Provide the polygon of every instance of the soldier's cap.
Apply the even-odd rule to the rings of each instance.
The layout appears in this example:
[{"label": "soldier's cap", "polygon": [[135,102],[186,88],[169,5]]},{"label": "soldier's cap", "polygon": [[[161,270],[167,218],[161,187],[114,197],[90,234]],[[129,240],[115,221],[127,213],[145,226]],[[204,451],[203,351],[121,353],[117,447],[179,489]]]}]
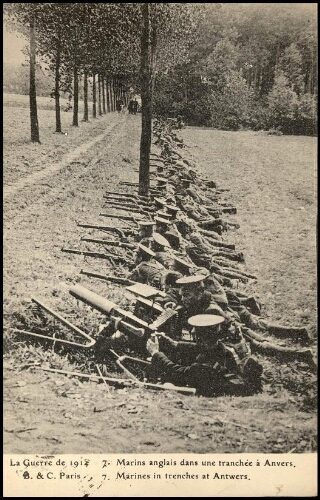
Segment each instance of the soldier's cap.
[{"label": "soldier's cap", "polygon": [[204,276],[202,275],[194,275],[190,276],[184,277],[178,280],[177,279],[177,284],[184,286],[193,285],[193,284],[202,282],[204,280]]},{"label": "soldier's cap", "polygon": [[225,320],[223,317],[215,315],[209,314],[200,314],[190,317],[188,320],[188,324],[197,328],[206,328],[218,325],[224,322]]},{"label": "soldier's cap", "polygon": [[175,162],[175,164],[176,166],[186,168],[186,165],[183,160],[179,160]]},{"label": "soldier's cap", "polygon": [[175,203],[175,198],[172,196],[168,196],[166,199],[166,203],[168,204],[172,204]]},{"label": "soldier's cap", "polygon": [[180,210],[177,206],[166,204],[165,205],[166,209],[174,213],[179,212]]},{"label": "soldier's cap", "polygon": [[150,256],[155,257],[156,254],[150,249],[147,247],[141,244],[138,244],[138,251],[140,251]]},{"label": "soldier's cap", "polygon": [[167,170],[169,173],[173,172],[171,173],[176,173],[177,170],[175,166],[169,166],[168,165]]},{"label": "soldier's cap", "polygon": [[140,221],[138,222],[139,226],[140,226],[144,228],[145,227],[150,227],[155,225],[155,222],[153,221]]},{"label": "soldier's cap", "polygon": [[177,269],[178,268],[182,269],[187,272],[190,272],[190,268],[191,270],[193,268],[193,264],[191,264],[178,257],[175,256],[174,259]]},{"label": "soldier's cap", "polygon": [[155,197],[154,200],[156,203],[162,206],[164,206],[166,202],[164,199],[161,199],[157,197]]},{"label": "soldier's cap", "polygon": [[190,168],[188,171],[188,175],[192,177],[197,176],[197,175],[196,171]]},{"label": "soldier's cap", "polygon": [[153,238],[155,242],[159,245],[163,246],[164,247],[170,247],[170,244],[167,239],[160,234],[156,232],[153,233]]},{"label": "soldier's cap", "polygon": [[156,212],[156,215],[163,219],[171,221],[172,217],[170,213],[163,212],[159,210],[159,211]]},{"label": "soldier's cap", "polygon": [[211,274],[209,270],[207,268],[203,267],[198,267],[200,268],[195,268],[195,274],[200,275],[200,274],[203,275],[203,279],[204,279],[208,278]]},{"label": "soldier's cap", "polygon": [[155,216],[154,219],[155,221],[160,223],[169,225],[170,224],[170,220],[162,218],[163,217]]},{"label": "soldier's cap", "polygon": [[155,179],[158,183],[163,184],[167,184],[167,178],[161,177],[156,177]]}]

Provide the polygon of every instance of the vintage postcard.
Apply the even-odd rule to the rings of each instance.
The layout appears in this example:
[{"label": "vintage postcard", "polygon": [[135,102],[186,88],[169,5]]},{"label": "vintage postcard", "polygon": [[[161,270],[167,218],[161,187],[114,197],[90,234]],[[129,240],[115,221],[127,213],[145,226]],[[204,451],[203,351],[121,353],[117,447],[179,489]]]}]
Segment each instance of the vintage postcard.
[{"label": "vintage postcard", "polygon": [[207,497],[317,497],[317,284],[316,261],[317,186],[317,4],[173,3],[4,3],[3,115],[4,119],[4,351],[4,497]]}]

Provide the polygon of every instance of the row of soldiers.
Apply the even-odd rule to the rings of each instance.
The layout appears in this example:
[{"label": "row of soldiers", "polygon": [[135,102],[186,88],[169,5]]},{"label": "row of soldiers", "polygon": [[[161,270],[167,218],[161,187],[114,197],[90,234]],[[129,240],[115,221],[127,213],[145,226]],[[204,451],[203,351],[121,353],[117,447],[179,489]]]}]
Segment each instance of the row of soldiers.
[{"label": "row of soldiers", "polygon": [[[305,328],[271,324],[261,318],[261,305],[256,298],[239,291],[235,286],[239,281],[245,283],[257,277],[244,270],[244,254],[236,251],[235,246],[225,241],[225,232],[238,226],[226,218],[231,214],[235,214],[237,209],[221,199],[222,190],[218,188],[215,182],[200,175],[193,160],[185,156],[184,142],[176,135],[174,122],[155,126],[156,145],[161,149],[161,154],[153,154],[151,163],[156,184],[150,188],[152,197],[148,198],[126,192],[108,193],[104,196],[109,212],[104,216],[115,217],[109,210],[115,208],[129,212],[134,215],[121,216],[136,224],[136,228],[106,228],[117,232],[120,237],[117,247],[126,252],[125,269],[119,265],[113,279],[135,284],[131,288],[138,296],[133,313],[162,334],[153,335],[142,347],[137,337],[123,331],[118,331],[115,322],[109,320],[101,326],[97,347],[97,356],[102,361],[107,357],[110,347],[124,350],[129,346],[141,354],[148,353],[151,357],[152,368],[162,381],[194,387],[199,394],[208,396],[228,393],[251,394],[262,390],[263,368],[251,351],[276,356],[285,362],[290,359],[296,359],[309,364],[313,362],[311,349],[281,346],[269,339],[271,335],[303,344],[310,343],[308,332]],[[122,261],[119,252],[113,254],[114,263]],[[131,260],[126,258],[131,251]]]}]

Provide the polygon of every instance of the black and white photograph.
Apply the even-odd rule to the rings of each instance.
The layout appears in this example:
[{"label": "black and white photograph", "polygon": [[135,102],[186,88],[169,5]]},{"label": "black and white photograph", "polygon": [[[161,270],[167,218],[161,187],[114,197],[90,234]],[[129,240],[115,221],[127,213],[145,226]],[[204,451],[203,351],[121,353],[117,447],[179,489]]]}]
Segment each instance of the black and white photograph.
[{"label": "black and white photograph", "polygon": [[3,208],[4,272],[3,301],[4,497],[145,496],[212,497],[317,496],[317,78],[317,3],[112,3],[3,3]]}]

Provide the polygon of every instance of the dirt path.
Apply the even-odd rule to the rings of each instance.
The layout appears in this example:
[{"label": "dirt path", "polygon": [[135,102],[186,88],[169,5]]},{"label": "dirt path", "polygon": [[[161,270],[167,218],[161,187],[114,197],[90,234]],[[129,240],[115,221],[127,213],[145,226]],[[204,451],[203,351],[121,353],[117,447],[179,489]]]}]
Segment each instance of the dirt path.
[{"label": "dirt path", "polygon": [[22,189],[26,187],[30,187],[35,184],[43,180],[48,178],[62,169],[68,166],[87,152],[93,147],[108,137],[111,133],[120,123],[124,121],[124,116],[122,115],[120,119],[108,126],[104,132],[93,139],[82,144],[63,156],[58,162],[54,162],[45,167],[45,169],[31,174],[27,177],[19,180],[13,185],[4,187],[4,199],[5,200],[14,196]]}]

